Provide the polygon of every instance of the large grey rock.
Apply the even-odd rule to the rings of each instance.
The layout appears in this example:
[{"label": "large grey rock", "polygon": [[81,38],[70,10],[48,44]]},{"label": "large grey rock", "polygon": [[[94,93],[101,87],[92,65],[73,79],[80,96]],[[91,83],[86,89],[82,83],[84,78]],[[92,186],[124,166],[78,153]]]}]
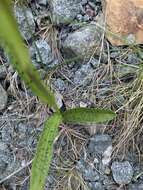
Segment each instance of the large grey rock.
[{"label": "large grey rock", "polygon": [[53,20],[53,22],[58,23],[56,24],[63,23],[70,23],[75,18],[78,13],[80,13],[81,9],[81,0],[54,0],[50,1],[51,8]]},{"label": "large grey rock", "polygon": [[7,100],[8,98],[7,93],[4,89],[0,83],[0,111],[4,109],[5,108],[7,104]]},{"label": "large grey rock", "polygon": [[14,12],[19,26],[19,30],[20,30],[23,37],[23,38],[28,40],[32,37],[35,32],[35,24],[33,15],[30,9],[29,9],[25,7],[21,7],[23,8],[16,6],[14,8]]},{"label": "large grey rock", "polygon": [[98,52],[98,48],[100,43],[101,36],[101,32],[99,28],[94,24],[89,24],[82,27],[78,30],[71,33],[69,33],[69,34],[65,40],[64,40],[62,45],[63,47],[63,52],[69,56],[77,56],[77,58],[83,59],[90,56],[94,53],[96,53]]},{"label": "large grey rock", "polygon": [[116,183],[121,184],[129,184],[131,182],[133,175],[133,169],[129,162],[128,161],[120,162],[116,162],[118,161],[114,162],[113,162],[111,166],[112,174],[114,179]]},{"label": "large grey rock", "polygon": [[110,147],[112,147],[112,140],[110,136],[106,134],[102,134],[104,135],[94,135],[90,140],[88,147],[88,152],[94,155],[94,154],[98,154],[103,155],[106,150]]}]

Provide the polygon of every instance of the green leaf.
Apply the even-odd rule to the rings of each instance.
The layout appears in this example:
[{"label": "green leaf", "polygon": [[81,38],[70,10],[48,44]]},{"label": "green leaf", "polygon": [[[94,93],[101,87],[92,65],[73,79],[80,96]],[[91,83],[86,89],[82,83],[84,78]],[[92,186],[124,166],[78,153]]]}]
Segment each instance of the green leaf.
[{"label": "green leaf", "polygon": [[71,109],[61,113],[63,117],[63,121],[67,123],[80,124],[91,124],[103,122],[108,121],[113,119],[116,115],[113,111],[109,110],[102,109],[88,108],[74,108],[76,109]]},{"label": "green leaf", "polygon": [[43,102],[49,104],[52,108],[53,106],[56,110],[58,109],[56,103],[55,104],[55,99],[53,94],[48,87],[45,87],[43,83],[40,81],[40,77],[38,73],[35,69],[31,62],[28,50],[25,46],[22,39],[19,30],[18,32],[18,27],[13,15],[12,10],[10,5],[11,1],[9,0],[1,0],[0,3],[0,38],[14,58],[13,64],[18,72],[22,78],[31,89]]},{"label": "green leaf", "polygon": [[51,162],[53,150],[53,143],[58,133],[58,127],[62,121],[62,118],[60,114],[59,113],[55,113],[54,115],[50,117],[51,118],[47,120],[43,131],[40,138],[37,148],[37,152],[36,153],[35,158],[32,165],[32,174],[30,184],[30,190],[43,190],[44,185],[46,176],[47,176],[49,167]]}]

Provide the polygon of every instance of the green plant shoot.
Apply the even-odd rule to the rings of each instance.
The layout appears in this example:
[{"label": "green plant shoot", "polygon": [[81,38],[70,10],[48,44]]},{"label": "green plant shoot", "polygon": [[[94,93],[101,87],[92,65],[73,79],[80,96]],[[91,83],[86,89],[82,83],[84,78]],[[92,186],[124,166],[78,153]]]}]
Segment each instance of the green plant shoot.
[{"label": "green plant shoot", "polygon": [[75,109],[71,109],[64,112],[62,112],[63,120],[63,121],[67,123],[78,124],[88,124],[86,125],[90,124],[103,122],[111,120],[115,117],[116,114],[112,111],[104,109],[88,108],[73,108]]},{"label": "green plant shoot", "polygon": [[45,124],[45,126],[40,138],[37,148],[37,152],[33,163],[31,180],[30,185],[30,190],[36,190],[36,189],[40,190],[44,188],[45,179],[47,175],[47,172],[49,168],[51,162],[53,149],[53,143],[55,138],[58,134],[58,127],[61,123],[62,122],[62,118],[60,114],[56,113],[48,119]]},{"label": "green plant shoot", "polygon": [[24,44],[19,31],[15,20],[13,16],[10,3],[12,2],[8,0],[0,1],[0,2],[0,21],[1,25],[0,30],[0,38],[3,43],[5,43],[15,60],[13,63],[16,69],[21,77],[31,89],[43,102],[48,104],[52,107],[54,107],[57,111],[57,107],[56,105],[54,96],[47,86],[46,89],[44,85],[40,80],[40,78],[38,74],[31,62],[28,51]]}]

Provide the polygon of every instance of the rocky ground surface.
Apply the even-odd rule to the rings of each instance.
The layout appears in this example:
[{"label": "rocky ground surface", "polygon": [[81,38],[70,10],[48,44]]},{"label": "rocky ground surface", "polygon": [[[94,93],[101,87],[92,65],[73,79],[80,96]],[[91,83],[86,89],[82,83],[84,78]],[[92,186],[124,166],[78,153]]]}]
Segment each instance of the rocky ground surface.
[{"label": "rocky ground surface", "polygon": [[[110,108],[122,114],[126,111],[122,108],[129,97],[124,89],[136,78],[142,58],[142,53],[131,47],[117,47],[113,46],[107,41],[105,37],[102,0],[37,0],[29,1],[21,5],[18,1],[15,2],[13,10],[19,25],[21,33],[28,47],[32,62],[36,67],[39,72],[42,79],[51,84],[51,88],[63,96],[64,102],[67,108],[79,106],[84,107],[103,107]],[[47,190],[143,190],[143,166],[141,148],[132,140],[131,146],[124,144],[118,146],[118,140],[123,127],[124,127],[122,118],[118,118],[118,121],[102,125],[90,126],[61,126],[58,140],[54,146],[54,153],[50,171],[47,180],[45,188]],[[50,110],[39,102],[21,80],[10,64],[11,58],[0,48],[0,182],[2,190],[29,190],[30,169],[37,142],[38,137],[43,127],[43,123],[46,117],[50,114]]]}]

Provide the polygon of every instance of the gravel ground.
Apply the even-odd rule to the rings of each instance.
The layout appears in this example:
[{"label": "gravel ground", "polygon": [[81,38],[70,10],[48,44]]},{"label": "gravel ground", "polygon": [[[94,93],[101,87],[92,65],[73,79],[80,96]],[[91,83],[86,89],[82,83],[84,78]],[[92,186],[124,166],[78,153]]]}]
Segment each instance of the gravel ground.
[{"label": "gravel ground", "polygon": [[[103,107],[112,109],[118,112],[118,117],[114,122],[91,126],[61,126],[58,140],[54,145],[54,151],[50,171],[46,181],[45,190],[143,190],[143,180],[142,173],[143,169],[142,154],[142,142],[141,137],[142,133],[128,139],[122,139],[125,128],[129,125],[129,121],[125,122],[125,118],[124,114],[130,113],[126,104],[132,92],[130,90],[136,78],[139,71],[139,66],[142,62],[142,46],[136,47],[136,51],[131,47],[116,47],[111,45],[106,39],[103,30],[97,25],[104,26],[102,0],[54,0],[50,1],[46,0],[30,0],[21,5],[18,1],[14,4],[13,9],[22,35],[28,47],[32,62],[40,73],[41,79],[50,82],[52,89],[62,97],[66,107]],[[2,190],[29,190],[30,169],[38,138],[42,130],[45,119],[50,113],[50,110],[39,102],[21,80],[10,64],[10,57],[0,48],[0,182]]]}]

